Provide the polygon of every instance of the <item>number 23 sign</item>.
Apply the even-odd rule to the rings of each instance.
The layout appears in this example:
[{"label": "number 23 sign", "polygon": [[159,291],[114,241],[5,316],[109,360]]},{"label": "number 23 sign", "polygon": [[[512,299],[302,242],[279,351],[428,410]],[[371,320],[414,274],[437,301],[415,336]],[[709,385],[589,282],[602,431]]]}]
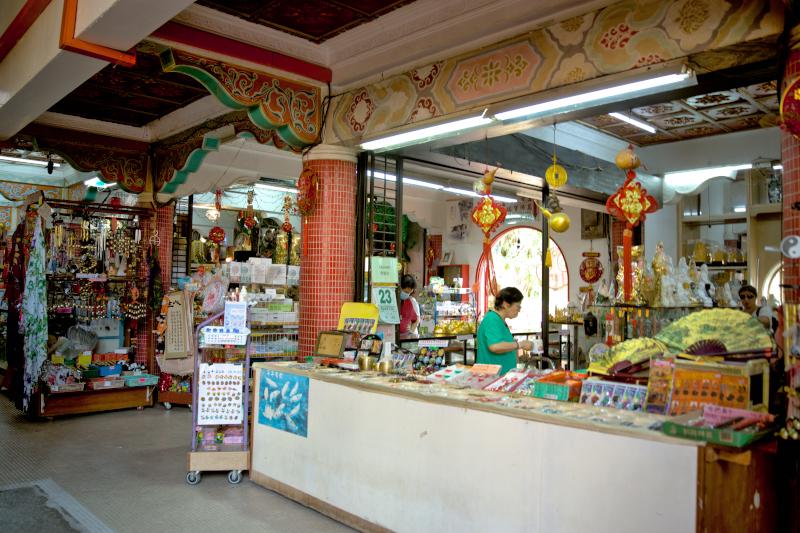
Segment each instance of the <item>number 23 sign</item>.
[{"label": "number 23 sign", "polygon": [[396,290],[395,286],[387,286],[383,287],[372,287],[372,303],[378,306],[381,323],[399,324],[400,320],[396,297]]}]

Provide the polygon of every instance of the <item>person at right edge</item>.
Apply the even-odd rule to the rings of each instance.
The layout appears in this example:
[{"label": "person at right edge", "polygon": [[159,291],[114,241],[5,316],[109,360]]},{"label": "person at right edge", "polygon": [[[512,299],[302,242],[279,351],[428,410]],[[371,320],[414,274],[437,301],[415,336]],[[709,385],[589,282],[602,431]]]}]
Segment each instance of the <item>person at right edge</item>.
[{"label": "person at right edge", "polygon": [[515,318],[519,315],[523,295],[516,287],[506,287],[499,291],[495,299],[494,308],[486,313],[477,331],[477,349],[476,364],[498,364],[502,366],[501,373],[505,373],[517,367],[517,356],[520,349],[530,351],[534,345],[531,340],[516,341],[505,320]]}]

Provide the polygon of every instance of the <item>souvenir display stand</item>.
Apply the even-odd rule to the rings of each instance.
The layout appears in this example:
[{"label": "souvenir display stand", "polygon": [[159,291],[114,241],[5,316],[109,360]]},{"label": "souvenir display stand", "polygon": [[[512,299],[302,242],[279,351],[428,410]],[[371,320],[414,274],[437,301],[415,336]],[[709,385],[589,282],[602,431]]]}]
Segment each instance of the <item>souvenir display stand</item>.
[{"label": "souvenir display stand", "polygon": [[[253,481],[363,531],[583,531],[602,526],[621,532],[683,532],[711,530],[768,530],[775,517],[774,473],[769,452],[758,448],[731,451],[695,441],[672,438],[653,428],[665,420],[665,416],[525,397],[512,397],[502,392],[454,388],[449,385],[380,375],[375,372],[352,373],[294,363],[256,363],[253,441],[250,476]],[[447,449],[446,466],[440,451]]]},{"label": "souvenir display stand", "polygon": [[[192,407],[192,429],[191,450],[188,455],[188,471],[185,479],[191,486],[199,483],[203,471],[228,471],[228,481],[234,485],[242,480],[242,471],[249,470],[249,440],[248,419],[250,392],[249,377],[250,361],[249,330],[240,324],[213,325],[231,312],[226,304],[226,312],[217,313],[199,324],[195,331],[194,381]],[[237,358],[230,346],[244,346],[243,359],[234,363]],[[222,359],[212,362],[207,352],[212,350],[223,351]],[[247,315],[246,302],[234,302],[242,304],[240,319],[245,320]]]},{"label": "souvenir display stand", "polygon": [[31,398],[32,414],[48,417],[152,406],[157,376],[143,373],[143,368],[153,368],[155,362],[140,352],[137,344],[138,330],[145,326],[153,290],[148,275],[142,275],[146,266],[148,246],[152,251],[158,244],[157,232],[148,241],[142,238],[146,225],[152,222],[153,211],[141,208],[48,199],[48,223],[51,227],[47,234],[45,267],[47,290],[48,333],[51,339],[59,339],[48,347],[48,359],[42,367],[39,386]]}]

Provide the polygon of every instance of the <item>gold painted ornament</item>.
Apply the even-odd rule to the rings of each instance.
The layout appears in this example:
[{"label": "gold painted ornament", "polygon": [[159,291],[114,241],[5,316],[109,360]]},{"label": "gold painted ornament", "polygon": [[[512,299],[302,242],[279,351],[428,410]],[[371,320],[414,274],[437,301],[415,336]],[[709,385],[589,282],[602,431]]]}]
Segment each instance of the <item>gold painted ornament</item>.
[{"label": "gold painted ornament", "polygon": [[555,155],[553,157],[553,163],[546,171],[545,178],[550,187],[557,188],[567,183],[568,177],[566,169],[562,166],[558,164]]},{"label": "gold painted ornament", "polygon": [[623,170],[633,170],[637,168],[642,164],[637,154],[633,150],[633,146],[629,144],[628,147],[618,152],[615,158],[615,163],[617,167]]}]

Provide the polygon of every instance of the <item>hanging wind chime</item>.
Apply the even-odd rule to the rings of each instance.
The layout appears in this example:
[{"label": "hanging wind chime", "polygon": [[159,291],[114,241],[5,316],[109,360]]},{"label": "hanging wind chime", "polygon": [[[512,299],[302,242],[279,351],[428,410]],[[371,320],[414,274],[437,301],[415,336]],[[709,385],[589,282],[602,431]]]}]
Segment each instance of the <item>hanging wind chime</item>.
[{"label": "hanging wind chime", "polygon": [[474,186],[474,190],[482,196],[471,212],[472,221],[480,228],[484,235],[483,248],[483,254],[487,261],[487,278],[489,289],[492,295],[497,296],[498,289],[491,251],[491,236],[494,232],[505,220],[508,210],[491,196],[491,188],[498,168],[491,170],[487,169],[483,176]]},{"label": "hanging wind chime", "polygon": [[634,146],[630,145],[617,154],[615,162],[620,169],[626,171],[626,179],[623,185],[606,201],[606,209],[610,215],[625,222],[626,226],[623,232],[623,298],[625,303],[631,303],[633,285],[631,264],[633,232],[633,228],[644,221],[648,213],[655,212],[659,207],[656,200],[635,180],[636,176],[635,169],[641,165],[638,156],[632,151]]}]

